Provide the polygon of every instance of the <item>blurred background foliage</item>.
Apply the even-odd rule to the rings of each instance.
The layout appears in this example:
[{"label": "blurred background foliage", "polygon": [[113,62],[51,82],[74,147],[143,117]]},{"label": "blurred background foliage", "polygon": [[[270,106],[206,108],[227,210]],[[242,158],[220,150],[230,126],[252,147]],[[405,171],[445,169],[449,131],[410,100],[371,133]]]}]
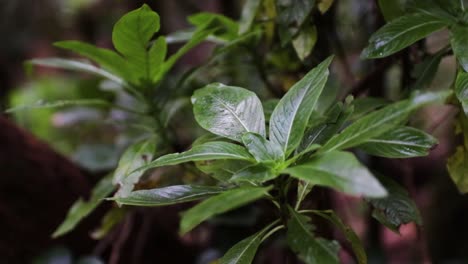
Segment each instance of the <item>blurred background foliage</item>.
[{"label": "blurred background foliage", "polygon": [[[315,11],[302,17],[307,36],[316,35],[317,42],[312,45],[298,39],[287,41],[297,29],[293,27],[280,28],[278,36],[269,18],[273,11],[263,7],[254,24],[267,32],[262,38],[254,34],[244,45],[216,46],[216,39],[203,43],[184,56],[161,84],[159,97],[165,97],[176,91],[179,100],[171,104],[169,128],[177,142],[177,150],[186,149],[195,138],[203,133],[199,127],[197,133],[188,133],[196,127],[188,98],[194,90],[209,83],[218,82],[249,88],[257,93],[263,100],[278,98],[305,72],[332,53],[338,55],[326,90],[338,90],[339,98],[343,99],[348,94],[377,96],[389,100],[405,98],[409,84],[414,84],[418,69],[425,56],[432,55],[448,43],[449,33],[443,30],[412,46],[425,52],[415,52],[420,57],[412,58],[409,51],[402,52],[406,59],[361,60],[359,56],[372,33],[391,18],[391,14],[381,14],[377,1],[336,0],[327,12]],[[110,49],[112,27],[121,15],[146,3],[161,16],[161,33],[168,35],[169,52],[173,53],[179,47],[185,29],[189,28],[186,17],[201,11],[221,13],[235,20],[240,18],[244,1],[188,0],[166,1],[94,0],[0,0],[0,32],[4,39],[0,44],[0,104],[2,109],[35,103],[41,100],[102,98],[131,108],[138,107],[129,97],[117,91],[112,83],[87,74],[44,68],[24,71],[24,61],[32,58],[51,57],[70,57],[70,53],[53,48],[52,42],[68,39],[77,39]],[[412,124],[431,133],[439,139],[439,145],[429,157],[406,160],[385,160],[362,156],[374,169],[387,171],[406,186],[422,212],[424,226],[421,231],[411,224],[403,227],[400,237],[382,228],[374,221],[362,217],[370,214],[369,209],[351,198],[336,194],[331,202],[343,217],[367,243],[371,263],[447,263],[463,263],[467,260],[468,230],[465,223],[468,218],[468,199],[459,194],[445,170],[445,162],[457,140],[453,131],[453,111],[443,106],[434,106],[419,112],[412,119]],[[95,107],[69,106],[61,108],[18,111],[10,116],[16,123],[52,146],[55,150],[71,159],[95,179],[115,167],[123,150],[141,134],[141,127],[132,126],[135,117],[124,111]],[[193,247],[188,256],[196,258],[198,263],[207,263],[219,256],[233,243],[246,235],[245,227],[252,227],[261,214],[254,208],[248,207],[213,220],[211,230],[205,227],[182,239],[181,243]],[[452,84],[456,74],[455,58],[450,55],[443,58],[439,67],[434,69],[427,89],[436,90],[446,89]],[[103,263],[93,257],[77,257],[66,245],[43,253],[34,263]],[[166,176],[153,175],[139,187],[157,186],[163,182],[185,182],[204,181],[188,170],[180,177],[180,170],[169,169]],[[133,224],[149,225],[143,218],[154,219],[165,212],[158,209],[149,213],[144,210],[135,210]],[[274,251],[280,245],[270,245],[270,250],[260,253],[258,258],[261,263],[286,263],[273,260],[280,255]],[[323,9],[333,1],[321,0]],[[293,0],[280,0],[286,8]],[[141,252],[152,247],[138,245]],[[94,253],[111,254],[98,248]],[[109,226],[118,226],[118,221]],[[300,19],[301,15],[292,18]]]}]

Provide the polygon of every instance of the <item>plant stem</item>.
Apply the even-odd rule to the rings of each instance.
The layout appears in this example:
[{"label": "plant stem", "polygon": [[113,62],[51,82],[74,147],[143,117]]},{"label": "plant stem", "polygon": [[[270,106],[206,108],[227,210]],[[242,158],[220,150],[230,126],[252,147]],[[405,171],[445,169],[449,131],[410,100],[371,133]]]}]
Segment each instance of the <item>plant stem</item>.
[{"label": "plant stem", "polygon": [[278,226],[269,231],[262,239],[261,241],[262,243],[272,235],[278,231],[285,228],[285,226],[283,225],[279,225],[281,226]]}]

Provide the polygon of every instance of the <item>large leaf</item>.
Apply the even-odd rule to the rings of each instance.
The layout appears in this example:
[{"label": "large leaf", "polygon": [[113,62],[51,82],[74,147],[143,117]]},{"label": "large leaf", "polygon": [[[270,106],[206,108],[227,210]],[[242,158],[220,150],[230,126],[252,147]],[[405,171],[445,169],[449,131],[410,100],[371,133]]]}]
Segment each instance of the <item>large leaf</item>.
[{"label": "large leaf", "polygon": [[210,198],[193,207],[184,213],[183,213],[180,225],[180,233],[183,234],[187,233],[202,222],[214,216],[234,209],[261,198],[266,195],[270,187],[244,187],[226,191],[216,196]]},{"label": "large leaf", "polygon": [[300,214],[291,208],[289,208],[290,216],[291,217],[288,221],[287,226],[287,242],[291,249],[298,254],[302,261],[303,261],[307,264],[319,264],[326,263],[328,264],[339,263],[338,253],[340,246],[336,241],[331,241],[321,238],[316,237],[313,233],[313,226],[310,222],[310,218]]},{"label": "large leaf", "polygon": [[279,176],[279,173],[276,173],[273,169],[262,164],[257,164],[259,165],[254,165],[250,166],[238,171],[234,174],[230,180],[232,182],[249,182],[254,184],[258,183],[262,183],[266,181],[271,180]]},{"label": "large leaf", "polygon": [[318,215],[326,219],[333,224],[338,227],[345,236],[346,240],[350,243],[355,255],[357,260],[359,264],[367,264],[367,256],[363,245],[360,239],[351,227],[345,224],[334,211],[330,210],[318,211],[320,210],[314,210],[313,213]]},{"label": "large leaf", "polygon": [[465,71],[466,72],[468,72],[468,48],[466,44],[468,41],[468,27],[466,26],[454,25],[451,29],[452,34],[451,39],[451,46],[454,53],[457,58],[458,61]]},{"label": "large leaf", "polygon": [[464,112],[467,117],[468,117],[468,73],[460,72],[459,72],[456,80],[455,87],[455,94],[462,106]]},{"label": "large leaf", "polygon": [[127,149],[123,154],[119,161],[118,166],[114,173],[113,183],[120,185],[120,190],[114,195],[117,197],[126,197],[133,190],[134,186],[138,181],[145,171],[134,171],[138,168],[148,164],[153,158],[154,153],[156,150],[156,140],[153,138],[148,140],[144,140],[136,143],[127,148]]},{"label": "large leaf", "polygon": [[403,224],[414,222],[421,225],[421,218],[417,207],[413,200],[409,196],[406,190],[395,182],[387,177],[379,177],[379,178],[388,191],[388,197],[377,199],[369,199],[369,201],[373,207],[372,216],[387,227],[398,233],[398,228]]},{"label": "large leaf", "polygon": [[271,224],[260,231],[251,236],[244,239],[236,244],[228,250],[225,254],[219,261],[220,264],[248,264],[252,263],[252,262],[265,234],[271,228]]},{"label": "large leaf", "polygon": [[429,151],[438,141],[430,135],[420,130],[409,127],[399,127],[377,137],[369,139],[363,144],[358,146],[359,148],[372,155],[390,158],[404,158],[424,156],[428,155]]},{"label": "large leaf", "polygon": [[199,125],[212,133],[241,142],[242,134],[249,132],[253,132],[265,136],[265,121],[262,106],[260,101],[254,93],[239,87],[228,86],[218,83],[214,83],[197,90],[192,97],[195,118]]},{"label": "large leaf", "polygon": [[406,15],[393,20],[373,34],[369,40],[369,44],[363,51],[362,56],[366,58],[380,58],[385,57],[399,51],[425,37],[433,32],[441,29],[447,25],[446,21],[437,18],[437,16],[425,13],[416,13],[412,14]]},{"label": "large leaf", "polygon": [[115,187],[112,183],[112,174],[105,177],[97,183],[92,192],[89,200],[85,201],[81,198],[76,201],[69,210],[66,217],[64,221],[54,232],[52,236],[54,238],[65,234],[73,230],[78,223],[84,218],[90,214],[102,201],[106,197],[111,194]]},{"label": "large leaf", "polygon": [[299,145],[307,125],[307,123],[327,80],[329,72],[328,68],[332,60],[332,56],[324,61],[312,70],[291,88],[274,109],[270,119],[270,126],[269,139],[282,147],[286,157]]},{"label": "large leaf", "polygon": [[111,50],[100,48],[90,44],[79,41],[61,41],[56,43],[55,41],[54,46],[73,51],[89,59],[94,61],[99,64],[102,68],[106,69],[115,74],[125,79],[129,79],[130,74],[125,60],[118,54]]},{"label": "large leaf", "polygon": [[284,154],[280,146],[273,142],[269,141],[260,135],[255,133],[249,132],[243,135],[242,140],[244,144],[247,148],[249,152],[253,155],[258,162],[270,163],[284,160]]},{"label": "large leaf", "polygon": [[344,149],[359,145],[365,142],[370,138],[374,138],[381,135],[399,125],[406,120],[411,112],[427,104],[445,100],[451,93],[450,91],[443,91],[434,93],[430,92],[417,94],[409,99],[394,103],[379,110],[371,113],[358,120],[349,126],[340,133],[331,138],[319,151],[323,152],[339,149]]},{"label": "large leaf", "polygon": [[209,142],[195,146],[191,149],[185,152],[180,153],[176,153],[170,154],[163,156],[144,166],[139,168],[138,170],[146,170],[150,168],[172,165],[174,165],[191,161],[214,160],[224,159],[254,161],[254,160],[244,147],[231,143],[219,141]]},{"label": "large leaf", "polygon": [[81,71],[93,74],[102,77],[106,78],[117,83],[117,84],[124,85],[124,81],[119,77],[103,69],[101,69],[87,62],[74,60],[65,59],[57,58],[45,58],[41,59],[35,59],[28,61],[35,65],[45,66],[50,67],[59,68],[69,70]]},{"label": "large leaf", "polygon": [[226,190],[225,188],[219,187],[189,185],[188,185],[175,185],[161,188],[134,191],[125,197],[115,197],[110,199],[121,204],[139,206],[160,206],[188,202],[204,198],[218,194]]},{"label": "large leaf", "polygon": [[331,187],[339,191],[354,195],[362,195],[368,197],[384,197],[387,193],[385,189],[366,167],[361,164],[351,152],[332,151],[325,154],[305,163],[285,169],[282,173],[287,173],[294,177],[308,182],[312,184]]},{"label": "large leaf", "polygon": [[164,39],[159,39],[148,52],[148,43],[153,36],[159,29],[160,23],[158,14],[152,10],[148,5],[144,4],[141,8],[137,9],[126,14],[115,24],[112,34],[112,39],[114,46],[126,59],[133,73],[137,75],[136,80],[133,80],[138,83],[151,81],[155,76],[157,69],[153,69],[153,67],[159,68],[161,65],[161,54],[165,55],[165,43]]}]

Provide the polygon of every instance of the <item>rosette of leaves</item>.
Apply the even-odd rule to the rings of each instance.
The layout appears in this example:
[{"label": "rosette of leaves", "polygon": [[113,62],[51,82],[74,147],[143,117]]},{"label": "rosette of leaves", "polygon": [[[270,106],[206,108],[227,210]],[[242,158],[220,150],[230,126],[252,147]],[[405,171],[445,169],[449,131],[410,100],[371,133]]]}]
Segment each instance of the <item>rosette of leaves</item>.
[{"label": "rosette of leaves", "polygon": [[[400,158],[425,155],[436,142],[431,136],[417,129],[403,126],[411,112],[426,104],[444,100],[450,92],[428,93],[416,93],[408,99],[393,103],[375,111],[363,115],[351,123],[347,122],[353,111],[352,104],[337,103],[326,110],[326,117],[320,121],[313,121],[323,91],[329,75],[328,68],[332,60],[331,56],[309,72],[289,90],[274,108],[267,126],[261,101],[254,93],[243,88],[214,83],[195,91],[192,101],[195,118],[199,125],[216,136],[212,141],[201,140],[186,152],[164,155],[135,171],[142,171],[157,167],[170,166],[188,162],[199,163],[201,168],[220,182],[215,186],[180,185],[154,189],[133,191],[126,196],[111,198],[121,204],[140,206],[158,206],[205,199],[181,215],[180,233],[185,234],[207,219],[261,199],[270,199],[277,207],[280,218],[257,233],[237,243],[220,259],[220,263],[251,263],[261,243],[277,231],[286,229],[287,242],[291,249],[306,263],[338,263],[339,243],[317,236],[308,213],[323,217],[339,227],[352,245],[359,263],[366,263],[365,253],[355,233],[331,211],[301,211],[301,202],[314,186],[323,186],[352,195],[373,199],[385,199],[387,190],[366,166],[361,163],[349,149],[356,147],[375,155]],[[294,203],[285,198],[293,182],[298,182],[298,192]]]}]

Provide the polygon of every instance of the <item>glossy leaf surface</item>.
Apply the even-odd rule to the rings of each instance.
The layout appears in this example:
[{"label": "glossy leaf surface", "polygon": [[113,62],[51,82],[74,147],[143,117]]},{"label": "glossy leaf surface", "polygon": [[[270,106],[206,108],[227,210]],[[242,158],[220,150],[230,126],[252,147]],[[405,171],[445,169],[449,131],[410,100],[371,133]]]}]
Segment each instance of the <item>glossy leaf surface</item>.
[{"label": "glossy leaf surface", "polygon": [[196,120],[200,126],[214,134],[229,138],[240,142],[243,134],[249,132],[253,132],[265,136],[265,122],[262,105],[255,93],[239,87],[228,86],[218,83],[214,83],[197,90],[192,97],[192,101],[194,108],[194,113]]},{"label": "glossy leaf surface", "polygon": [[387,194],[386,190],[365,166],[360,163],[352,153],[337,151],[333,151],[313,159],[305,163],[285,169],[282,173],[287,173],[296,178],[310,183],[316,185],[327,186],[352,195],[362,195],[368,197],[382,197]]}]

